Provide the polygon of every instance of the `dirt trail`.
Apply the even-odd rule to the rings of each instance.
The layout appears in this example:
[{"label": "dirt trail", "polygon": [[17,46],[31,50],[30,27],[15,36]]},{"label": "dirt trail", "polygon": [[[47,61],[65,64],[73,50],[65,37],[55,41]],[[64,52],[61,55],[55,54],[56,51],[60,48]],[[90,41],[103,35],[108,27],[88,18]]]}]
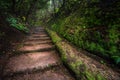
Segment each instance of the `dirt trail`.
[{"label": "dirt trail", "polygon": [[15,55],[11,56],[7,62],[6,66],[4,68],[3,73],[2,80],[75,80],[70,74],[67,70],[62,64],[57,54],[58,54],[56,50],[55,51],[55,46],[53,45],[51,40],[50,38],[44,29],[45,28],[39,27],[37,27],[24,41],[23,44],[19,45],[19,47],[15,52],[14,51]]}]

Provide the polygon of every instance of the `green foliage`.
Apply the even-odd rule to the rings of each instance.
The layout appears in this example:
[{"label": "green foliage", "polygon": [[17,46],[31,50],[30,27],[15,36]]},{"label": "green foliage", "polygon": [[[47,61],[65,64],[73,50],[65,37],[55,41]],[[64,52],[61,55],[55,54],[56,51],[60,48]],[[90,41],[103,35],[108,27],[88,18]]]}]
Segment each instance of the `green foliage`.
[{"label": "green foliage", "polygon": [[120,57],[118,56],[112,56],[112,57],[116,63],[117,64],[119,64],[120,66]]},{"label": "green foliage", "polygon": [[24,26],[24,24],[19,22],[16,18],[12,17],[8,17],[10,18],[7,18],[8,23],[9,21],[10,26],[15,28],[21,31],[23,31],[27,33],[29,32],[29,29],[28,28]]},{"label": "green foliage", "polygon": [[[52,21],[51,29],[57,32],[66,39],[74,44],[79,47],[87,50],[90,51],[95,54],[101,56],[105,57],[110,58],[114,61],[114,63],[118,64],[119,63],[120,51],[120,44],[119,46],[120,38],[120,34],[119,30],[120,26],[120,19],[118,18],[120,15],[118,11],[120,8],[116,5],[119,5],[120,3],[116,1],[114,2],[111,1],[107,3],[106,1],[94,0],[89,1],[89,2],[86,0],[81,0],[78,7],[77,4],[73,6],[72,4],[76,4],[74,2],[78,1],[76,2],[78,3],[79,1],[80,0],[75,0],[75,1],[68,0],[67,2],[66,0],[66,5],[67,5],[66,8],[62,8],[64,9],[62,12],[62,9],[60,10],[61,12],[61,16],[53,22]],[[75,9],[76,5],[78,10],[76,10],[66,17],[64,16],[65,11],[67,13],[69,9]],[[104,5],[103,7],[99,6],[97,5]],[[112,6],[116,6],[115,8],[111,8]],[[115,56],[117,56],[117,58],[112,58]],[[71,3],[69,4],[68,5],[67,3]],[[67,8],[68,10],[65,9]],[[63,15],[62,13],[63,12]]]},{"label": "green foliage", "polygon": [[11,0],[0,0],[0,10],[4,11],[8,11],[9,10],[12,3]]},{"label": "green foliage", "polygon": [[[106,80],[104,77],[99,74],[96,74],[96,75],[90,72],[88,72],[87,70],[82,74],[86,76],[86,80]],[[83,78],[82,80],[84,80]]]},{"label": "green foliage", "polygon": [[[82,49],[86,49],[90,51],[91,51],[97,55],[101,55],[105,57],[109,57],[110,58],[115,55],[119,56],[119,48],[117,47],[118,45],[117,43],[119,42],[119,38],[120,32],[119,34],[118,30],[117,30],[112,28],[106,31],[110,32],[105,36],[105,33],[104,35],[107,39],[109,36],[109,41],[106,42],[104,38],[101,37],[103,36],[102,32],[87,30],[83,28],[82,29],[80,25],[79,27],[81,28],[77,28],[77,25],[76,28],[74,24],[73,28],[74,27],[73,29],[71,23],[74,23],[69,21],[66,23],[64,23],[65,21],[61,20],[60,22],[58,21],[55,25],[55,22],[53,26],[52,24],[52,29],[56,31],[62,36],[71,42],[79,47],[84,48]],[[65,25],[70,24],[67,26]],[[61,21],[63,21],[63,23],[62,23]],[[61,23],[62,25],[59,24]],[[97,54],[100,53],[102,54]],[[78,22],[79,24],[79,21]],[[116,64],[116,61],[115,62]]]}]

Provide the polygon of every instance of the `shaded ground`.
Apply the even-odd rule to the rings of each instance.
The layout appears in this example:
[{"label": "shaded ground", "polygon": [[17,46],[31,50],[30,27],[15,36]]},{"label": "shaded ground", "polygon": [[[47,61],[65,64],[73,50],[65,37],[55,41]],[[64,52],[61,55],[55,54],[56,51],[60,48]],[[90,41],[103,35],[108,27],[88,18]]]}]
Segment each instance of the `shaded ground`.
[{"label": "shaded ground", "polygon": [[[103,63],[98,61],[102,60],[100,61],[104,60],[100,58],[100,57],[92,55],[93,54],[89,55],[87,54],[91,54],[87,52],[82,50],[78,50],[77,48],[72,45],[71,46],[68,42],[64,41],[62,43],[62,48],[66,50],[66,55],[67,59],[71,62],[69,63],[76,61],[82,61],[83,63],[87,68],[87,70],[92,72],[93,74],[95,71],[96,74],[100,74],[99,73],[104,76],[107,80],[120,80],[120,69],[116,68],[117,69],[111,68],[111,67],[106,64],[108,63]],[[96,58],[99,60],[94,59]],[[77,69],[80,71],[82,70]],[[71,60],[73,61],[70,61]]]},{"label": "shaded ground", "polygon": [[[21,39],[17,38],[20,36],[13,36],[16,40],[10,43],[11,47],[11,48],[7,48],[7,45],[6,48],[8,50],[5,50],[7,54],[8,55],[2,55],[0,58],[0,75],[1,79],[0,80],[75,80],[68,71],[62,64],[59,58],[58,53],[55,49],[55,47],[50,38],[44,29],[45,28],[40,27],[38,28],[36,28],[31,31],[30,35],[28,35],[24,40],[24,36],[21,36]],[[62,41],[61,46],[64,50],[62,50],[66,53],[66,57],[68,61],[67,65],[68,64],[72,62],[73,64],[74,62],[75,61],[82,61],[91,72],[101,73],[103,75],[108,79],[106,80],[119,80],[120,78],[119,68],[118,71],[115,71],[105,64],[99,62],[100,60],[93,59],[96,58],[101,59],[96,56],[95,56],[91,58],[91,54],[90,57],[87,52],[82,50],[77,50],[77,48],[72,45],[71,45],[66,41]],[[13,50],[12,53],[8,53],[12,51],[10,50]],[[14,47],[16,47],[16,49],[12,48]],[[11,34],[9,35],[13,35],[15,34]],[[23,41],[22,42],[22,43],[19,42]],[[10,38],[12,39],[11,36]],[[10,47],[9,44],[8,46]],[[77,70],[80,71],[82,70]],[[4,40],[3,41],[4,43]]]},{"label": "shaded ground", "polygon": [[0,78],[1,78],[4,66],[6,65],[6,62],[8,58],[12,53],[10,52],[13,52],[16,46],[19,45],[19,44],[23,39],[24,41],[25,35],[19,31],[12,28],[7,28],[9,29],[5,28],[1,28],[1,25],[0,27],[0,31],[5,33],[4,34],[3,36],[0,36]]},{"label": "shaded ground", "polygon": [[73,78],[62,64],[57,54],[57,52],[54,47],[54,46],[51,41],[48,35],[45,31],[44,28],[40,27],[38,28],[37,28],[24,40],[22,44],[17,45],[17,49],[12,53],[12,56],[8,59],[6,59],[6,64],[4,65],[4,69],[2,73],[2,80],[74,80],[74,78]]},{"label": "shaded ground", "polygon": [[[64,63],[75,75],[78,80],[120,80],[120,69],[114,66],[114,67],[112,66],[103,59],[84,50],[76,47],[69,42],[62,38],[55,32],[51,30],[47,29],[47,31],[51,37],[53,41],[58,49],[60,53],[61,58]],[[57,39],[59,40],[54,40]]]}]

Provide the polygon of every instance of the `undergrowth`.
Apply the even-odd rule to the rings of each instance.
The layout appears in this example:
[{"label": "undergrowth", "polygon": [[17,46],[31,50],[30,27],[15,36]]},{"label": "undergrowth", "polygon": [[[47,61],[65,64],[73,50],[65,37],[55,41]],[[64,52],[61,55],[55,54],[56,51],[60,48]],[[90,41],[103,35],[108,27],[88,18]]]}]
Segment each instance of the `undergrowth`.
[{"label": "undergrowth", "polygon": [[[93,7],[91,8],[84,8],[84,10],[83,10],[80,8],[74,12],[72,13],[67,17],[62,17],[62,16],[55,20],[49,22],[49,26],[51,26],[51,29],[55,31],[60,35],[66,39],[80,48],[82,48],[94,54],[107,59],[111,59],[111,61],[117,65],[120,65],[120,34],[119,30],[120,26],[120,19],[118,18],[114,18],[114,22],[111,15],[112,13],[111,14],[107,13],[105,13],[105,18],[103,19],[97,17],[100,17],[102,13],[99,9],[100,8]],[[81,12],[82,10],[82,14]],[[109,18],[111,19],[108,19]]]},{"label": "undergrowth", "polygon": [[30,32],[29,31],[29,30],[22,21],[21,23],[19,18],[11,17],[9,17],[6,19],[7,21],[10,25],[10,26],[15,28],[26,33]]}]

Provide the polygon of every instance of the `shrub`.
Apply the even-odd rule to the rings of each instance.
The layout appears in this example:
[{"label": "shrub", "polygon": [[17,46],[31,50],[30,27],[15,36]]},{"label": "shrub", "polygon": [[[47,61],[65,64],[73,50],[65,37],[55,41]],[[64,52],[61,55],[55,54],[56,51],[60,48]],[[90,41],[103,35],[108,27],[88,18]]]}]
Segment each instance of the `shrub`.
[{"label": "shrub", "polygon": [[7,20],[11,27],[13,27],[21,31],[23,31],[27,33],[29,32],[29,29],[27,27],[26,28],[24,24],[19,22],[17,18],[12,17],[8,17],[10,18],[7,18]]}]

